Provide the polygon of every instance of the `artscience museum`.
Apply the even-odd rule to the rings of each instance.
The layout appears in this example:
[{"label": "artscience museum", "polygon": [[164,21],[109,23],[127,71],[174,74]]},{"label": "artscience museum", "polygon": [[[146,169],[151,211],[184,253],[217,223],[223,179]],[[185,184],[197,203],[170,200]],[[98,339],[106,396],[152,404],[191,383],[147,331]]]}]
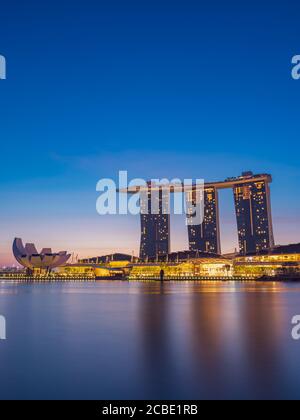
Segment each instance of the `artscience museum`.
[{"label": "artscience museum", "polygon": [[43,248],[39,253],[33,243],[27,243],[24,247],[22,239],[16,238],[13,243],[13,253],[17,261],[31,273],[35,271],[35,270],[39,270],[47,272],[51,272],[53,269],[63,265],[68,261],[71,255],[65,251],[61,251],[57,253],[52,252],[51,248]]}]

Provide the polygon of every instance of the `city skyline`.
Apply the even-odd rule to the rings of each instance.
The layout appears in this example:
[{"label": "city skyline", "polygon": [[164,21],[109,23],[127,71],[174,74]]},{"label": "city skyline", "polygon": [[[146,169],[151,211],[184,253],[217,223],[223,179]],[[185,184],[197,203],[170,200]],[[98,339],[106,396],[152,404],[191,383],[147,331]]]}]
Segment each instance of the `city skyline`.
[{"label": "city skyline", "polygon": [[[203,187],[203,220],[201,225],[189,223],[189,211],[184,217],[188,235],[188,247],[175,250],[176,252],[186,251],[200,252],[224,255],[229,252],[223,250],[221,240],[221,232],[219,195],[220,191],[228,189],[232,190],[234,203],[237,239],[239,248],[235,248],[233,252],[242,255],[251,254],[266,250],[270,250],[275,246],[284,245],[275,242],[274,235],[270,186],[272,179],[271,174],[255,174],[251,171],[244,171],[240,176],[228,177],[223,181],[205,182],[203,186],[199,183],[200,192]],[[179,192],[184,185],[186,190],[183,196],[187,201],[187,209],[191,209],[193,213],[201,194],[196,194],[197,186],[193,184],[166,184],[166,178],[162,187],[151,181],[146,182],[147,187],[133,186],[122,188],[119,192],[126,192],[129,196],[143,190],[139,198],[140,211],[140,232],[139,253],[133,250],[127,254],[136,256],[145,261],[168,255],[174,251],[171,245],[171,198],[175,190]],[[79,255],[72,251],[72,261],[85,258],[91,258],[91,255]],[[30,251],[38,257],[38,252],[33,244],[29,244],[31,248]],[[110,250],[109,254],[113,254],[124,249],[121,247]],[[14,239],[13,252],[16,261],[15,243],[20,239]],[[104,255],[96,252],[100,248],[95,248],[94,252],[99,256]],[[153,203],[153,197],[158,200],[157,204]],[[50,247],[43,250],[51,252]]]},{"label": "city skyline", "polygon": [[[257,174],[266,171],[272,174],[272,210],[276,244],[297,243],[300,237],[300,198],[297,193],[300,179],[298,129],[300,83],[291,77],[291,58],[299,52],[298,16],[284,5],[276,4],[271,8],[256,1],[245,11],[240,5],[222,2],[212,5],[190,1],[184,9],[175,1],[171,9],[165,3],[159,6],[134,2],[92,5],[89,0],[80,10],[63,6],[58,17],[47,1],[42,12],[33,0],[14,8],[14,1],[2,6],[3,21],[0,28],[1,52],[7,61],[7,78],[0,83],[1,128],[0,205],[0,265],[14,264],[10,246],[14,237],[33,237],[40,246],[48,242],[56,249],[68,249],[83,257],[117,250],[139,253],[139,218],[101,218],[95,211],[96,192],[95,185],[100,178],[117,176],[119,170],[127,169],[131,177],[203,178],[214,181],[250,169]],[[222,252],[229,252],[238,247],[231,194],[223,190],[220,195]],[[171,220],[172,250],[188,249],[186,230],[181,218]]]},{"label": "city skyline", "polygon": [[[101,255],[108,254],[120,251],[138,256],[141,252],[140,230],[141,228],[140,224],[142,220],[147,215],[141,215],[136,217],[130,216],[120,216],[100,216],[110,222],[106,224],[109,231],[113,231],[115,218],[120,221],[128,220],[135,223],[129,223],[132,242],[132,247],[124,247],[122,243],[122,235],[126,233],[126,229],[121,233],[115,246],[107,247],[95,246],[89,248],[88,252],[81,251],[77,246],[76,242],[67,249],[75,256],[82,258],[90,257],[93,255]],[[180,216],[172,215],[171,219],[168,215],[168,233],[166,239],[168,243],[168,251],[173,252],[180,251],[189,249],[193,251],[192,244],[192,240],[186,232],[187,228],[185,221],[185,216]],[[236,210],[234,203],[235,194],[235,190],[230,191],[230,198],[233,203],[230,225],[231,235],[228,237],[224,236],[227,222],[221,217],[218,218],[218,229],[220,233],[220,245],[221,253],[224,254],[232,252],[239,247],[238,238],[238,228],[236,218],[236,214],[233,214]],[[11,251],[11,240],[14,238],[10,238],[8,242],[8,254],[12,257],[0,265],[15,265],[15,260]],[[226,204],[228,205],[229,194],[224,201],[225,195],[220,206],[219,197],[216,214],[222,213],[224,207],[226,211]],[[223,184],[216,180],[215,183],[208,182],[205,188],[205,201],[207,201],[207,192],[211,187],[215,188],[215,185]],[[51,243],[67,243],[69,238],[54,238]],[[292,243],[298,243],[297,236],[295,241],[286,241],[284,242],[276,241],[275,245],[282,245]],[[199,226],[188,226],[188,233],[191,228],[196,230],[197,234]],[[222,195],[223,186],[220,191],[218,188],[217,196]],[[228,183],[234,185],[234,178]],[[91,232],[86,232],[87,237],[92,233],[92,229]],[[0,251],[0,262],[3,255]],[[41,242],[47,240],[47,238],[42,238]],[[53,223],[60,222],[57,218]],[[278,227],[274,225],[275,233]],[[215,252],[212,247],[209,252]],[[178,234],[178,229],[180,232],[180,237]],[[156,217],[154,214],[152,217]],[[170,240],[171,236],[172,242]]]}]

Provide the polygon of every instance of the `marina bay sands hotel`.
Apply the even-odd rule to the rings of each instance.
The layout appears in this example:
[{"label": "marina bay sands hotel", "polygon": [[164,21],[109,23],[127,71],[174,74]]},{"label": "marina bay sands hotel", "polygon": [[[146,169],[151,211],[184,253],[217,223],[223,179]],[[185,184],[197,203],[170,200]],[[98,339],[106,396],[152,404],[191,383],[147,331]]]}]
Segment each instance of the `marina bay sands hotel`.
[{"label": "marina bay sands hotel", "polygon": [[[274,240],[272,222],[270,194],[270,184],[273,178],[268,174],[255,175],[251,172],[244,172],[241,176],[234,178],[228,178],[223,182],[204,183],[204,215],[203,222],[198,225],[188,225],[189,251],[207,252],[221,254],[218,192],[222,189],[232,189],[235,207],[240,254],[244,255],[268,249],[274,247]],[[144,260],[150,258],[166,255],[170,253],[170,214],[165,214],[164,207],[165,189],[160,187],[158,198],[159,202],[157,214],[151,214],[151,183],[146,187],[132,187],[126,190],[127,193],[135,193],[147,187],[147,194],[141,194],[141,208],[148,208],[148,214],[141,214],[141,231],[140,258]],[[196,192],[192,187],[191,192],[187,194],[187,199],[195,205]],[[176,191],[169,189],[168,193]]]}]

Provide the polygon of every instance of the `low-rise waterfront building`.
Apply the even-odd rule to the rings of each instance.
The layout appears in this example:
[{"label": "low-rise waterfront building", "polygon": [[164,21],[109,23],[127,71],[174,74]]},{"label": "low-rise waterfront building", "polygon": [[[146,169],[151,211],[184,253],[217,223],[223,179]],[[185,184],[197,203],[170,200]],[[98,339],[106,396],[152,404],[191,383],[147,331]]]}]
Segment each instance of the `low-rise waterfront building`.
[{"label": "low-rise waterfront building", "polygon": [[263,253],[259,255],[250,255],[241,257],[241,256],[234,259],[234,271],[235,275],[242,276],[251,275],[256,277],[269,276],[267,277],[295,276],[300,276],[300,252],[290,253],[281,249],[285,247],[279,247],[274,249],[271,253]]},{"label": "low-rise waterfront building", "polygon": [[130,279],[153,279],[160,278],[162,270],[163,272],[164,279],[192,279],[212,277],[221,278],[230,278],[233,274],[233,266],[232,261],[224,259],[220,257],[221,258],[207,258],[191,259],[187,261],[175,263],[151,263],[137,264],[133,265],[130,274]]},{"label": "low-rise waterfront building", "polygon": [[114,253],[112,254],[108,254],[108,255],[93,257],[80,259],[79,258],[78,263],[83,264],[106,264],[114,265],[119,264],[119,266],[123,265],[127,265],[130,263],[135,263],[139,262],[139,258],[132,255],[120,253]]},{"label": "low-rise waterfront building", "polygon": [[80,277],[85,277],[89,278],[98,279],[111,278],[109,279],[118,278],[122,278],[128,273],[121,267],[106,266],[102,265],[92,264],[70,264],[58,268],[57,271],[58,275],[61,276],[73,278]]}]

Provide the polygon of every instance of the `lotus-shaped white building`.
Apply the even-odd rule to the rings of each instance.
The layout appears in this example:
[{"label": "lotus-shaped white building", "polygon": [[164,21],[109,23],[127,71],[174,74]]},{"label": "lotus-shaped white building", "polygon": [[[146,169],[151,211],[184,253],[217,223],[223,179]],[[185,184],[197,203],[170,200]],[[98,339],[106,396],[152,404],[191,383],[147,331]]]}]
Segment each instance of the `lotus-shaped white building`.
[{"label": "lotus-shaped white building", "polygon": [[51,248],[43,248],[39,254],[34,244],[28,243],[24,246],[21,238],[15,238],[13,245],[13,252],[16,259],[21,265],[31,271],[35,269],[43,269],[50,272],[51,270],[55,268],[63,265],[67,262],[71,255],[64,251],[56,253],[52,252]]}]

